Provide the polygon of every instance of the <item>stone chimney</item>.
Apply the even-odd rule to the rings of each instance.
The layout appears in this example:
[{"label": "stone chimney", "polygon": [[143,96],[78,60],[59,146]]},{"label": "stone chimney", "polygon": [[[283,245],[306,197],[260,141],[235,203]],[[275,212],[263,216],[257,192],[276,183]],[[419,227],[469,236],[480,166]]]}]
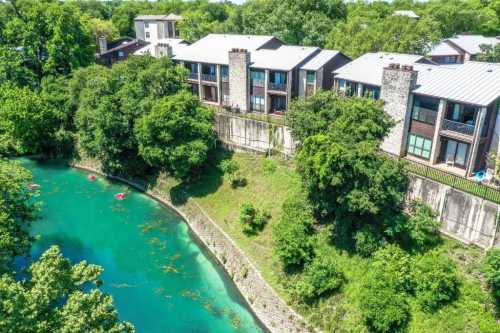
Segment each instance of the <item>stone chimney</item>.
[{"label": "stone chimney", "polygon": [[247,112],[249,109],[249,76],[250,54],[246,49],[233,49],[229,51],[229,78],[230,104],[233,108],[237,108],[242,112]]},{"label": "stone chimney", "polygon": [[99,37],[98,40],[99,54],[102,54],[107,51],[107,41],[105,37],[103,36]]},{"label": "stone chimney", "polygon": [[406,145],[406,138],[409,126],[411,115],[412,96],[411,92],[415,88],[417,79],[418,72],[413,70],[413,66],[409,65],[403,65],[392,63],[383,69],[380,98],[385,102],[384,107],[385,112],[389,114],[395,122],[395,126],[391,130],[387,137],[384,140],[381,146],[383,150],[399,156],[403,155]]},{"label": "stone chimney", "polygon": [[158,43],[155,47],[155,57],[160,57],[164,56],[171,57],[172,55],[172,46],[168,44],[164,43]]}]

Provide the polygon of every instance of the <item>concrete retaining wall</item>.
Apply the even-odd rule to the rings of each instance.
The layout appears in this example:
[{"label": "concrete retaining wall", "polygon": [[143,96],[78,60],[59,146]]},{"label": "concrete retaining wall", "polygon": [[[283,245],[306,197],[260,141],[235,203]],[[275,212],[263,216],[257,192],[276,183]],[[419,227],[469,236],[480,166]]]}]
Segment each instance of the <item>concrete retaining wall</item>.
[{"label": "concrete retaining wall", "polygon": [[260,153],[266,153],[271,150],[276,151],[286,156],[293,155],[295,145],[288,127],[280,125],[271,124],[267,122],[240,117],[236,115],[230,115],[217,113],[216,116],[215,128],[219,138],[226,145],[235,150],[239,150],[252,151]]},{"label": "concrete retaining wall", "polygon": [[419,199],[431,206],[438,214],[438,217],[442,224],[441,231],[447,235],[468,244],[473,244],[483,249],[487,249],[493,246],[500,247],[500,227],[497,217],[500,211],[500,206],[494,203],[488,201],[452,188],[449,186],[415,175],[410,175],[410,186],[407,195],[409,199]]}]

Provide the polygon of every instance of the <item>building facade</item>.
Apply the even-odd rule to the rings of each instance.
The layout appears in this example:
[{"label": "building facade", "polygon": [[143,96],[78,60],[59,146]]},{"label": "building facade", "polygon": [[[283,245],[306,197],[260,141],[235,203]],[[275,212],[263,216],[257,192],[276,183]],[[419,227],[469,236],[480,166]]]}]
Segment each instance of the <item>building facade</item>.
[{"label": "building facade", "polygon": [[456,36],[446,39],[433,47],[429,54],[431,60],[439,64],[460,64],[470,60],[475,60],[476,56],[481,52],[481,45],[489,45],[493,46],[500,43],[499,37],[486,37],[479,35],[456,35]]},{"label": "building facade", "polygon": [[[390,153],[443,169],[462,176],[470,176],[475,172],[488,167],[488,156],[492,153],[498,154],[498,114],[500,106],[500,64],[484,63],[470,61],[458,66],[440,66],[432,64],[420,56],[382,53],[373,53],[364,55],[335,72],[335,90],[342,94],[375,98],[384,100],[384,110],[395,120],[396,124],[382,144],[381,149]],[[371,68],[370,74],[365,74],[367,68]]]},{"label": "building facade", "polygon": [[328,50],[322,50],[316,47],[290,46],[271,36],[228,35],[216,34],[211,34],[196,42],[179,50],[172,59],[183,64],[188,70],[188,80],[191,85],[193,93],[198,95],[201,101],[211,105],[222,107],[235,112],[256,112],[268,114],[281,115],[287,110],[292,99],[299,96],[307,96],[313,94],[320,89],[330,89],[333,83],[331,72],[347,63],[350,59],[338,51]]},{"label": "building facade", "polygon": [[167,15],[139,15],[134,19],[136,38],[155,44],[160,40],[168,38],[180,38],[180,34],[177,23],[182,19],[182,17],[174,14],[169,14]]}]

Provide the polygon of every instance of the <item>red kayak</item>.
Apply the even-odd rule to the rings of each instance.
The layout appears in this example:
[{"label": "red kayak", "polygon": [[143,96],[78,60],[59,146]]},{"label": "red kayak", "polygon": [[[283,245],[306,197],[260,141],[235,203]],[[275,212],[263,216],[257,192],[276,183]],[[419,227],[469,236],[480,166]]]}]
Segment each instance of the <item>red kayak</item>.
[{"label": "red kayak", "polygon": [[117,193],[116,195],[115,193],[115,197],[117,200],[121,200],[125,199],[126,196],[125,193]]},{"label": "red kayak", "polygon": [[86,178],[90,181],[94,181],[98,178],[94,175],[90,175]]}]

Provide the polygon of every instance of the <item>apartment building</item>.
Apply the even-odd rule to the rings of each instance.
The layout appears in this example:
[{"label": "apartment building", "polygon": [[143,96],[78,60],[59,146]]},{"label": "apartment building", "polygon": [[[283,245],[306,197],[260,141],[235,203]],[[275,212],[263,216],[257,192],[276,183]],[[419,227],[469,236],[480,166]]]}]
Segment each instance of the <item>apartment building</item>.
[{"label": "apartment building", "polygon": [[179,38],[180,34],[177,23],[182,20],[182,17],[174,14],[169,14],[167,15],[139,15],[134,19],[136,38],[155,44],[161,39],[170,38]]},{"label": "apartment building", "polygon": [[189,81],[193,91],[205,103],[239,112],[254,112],[269,113],[278,115],[282,114],[287,110],[292,98],[299,96],[307,96],[313,94],[320,89],[330,89],[333,83],[331,75],[332,71],[347,63],[350,59],[338,51],[328,50],[322,50],[316,47],[295,46],[287,45],[273,36],[234,35],[229,34],[211,34],[190,45],[179,49],[172,58],[176,61],[183,64],[189,71]]},{"label": "apartment building", "polygon": [[481,53],[480,45],[491,45],[493,46],[500,43],[500,37],[485,37],[481,35],[457,35],[455,36],[444,40],[432,48],[429,54],[431,60],[439,64],[460,64],[470,60],[474,60],[477,54]]},{"label": "apartment building", "polygon": [[500,106],[500,64],[469,61],[461,65],[447,66],[436,65],[421,56],[387,53],[368,53],[340,68],[334,72],[334,89],[340,93],[352,96],[361,96],[384,100],[384,110],[395,119],[396,125],[381,145],[384,151],[431,165],[462,176],[470,176],[475,172],[486,167],[488,153],[498,153],[498,144],[500,121],[498,114]]}]

